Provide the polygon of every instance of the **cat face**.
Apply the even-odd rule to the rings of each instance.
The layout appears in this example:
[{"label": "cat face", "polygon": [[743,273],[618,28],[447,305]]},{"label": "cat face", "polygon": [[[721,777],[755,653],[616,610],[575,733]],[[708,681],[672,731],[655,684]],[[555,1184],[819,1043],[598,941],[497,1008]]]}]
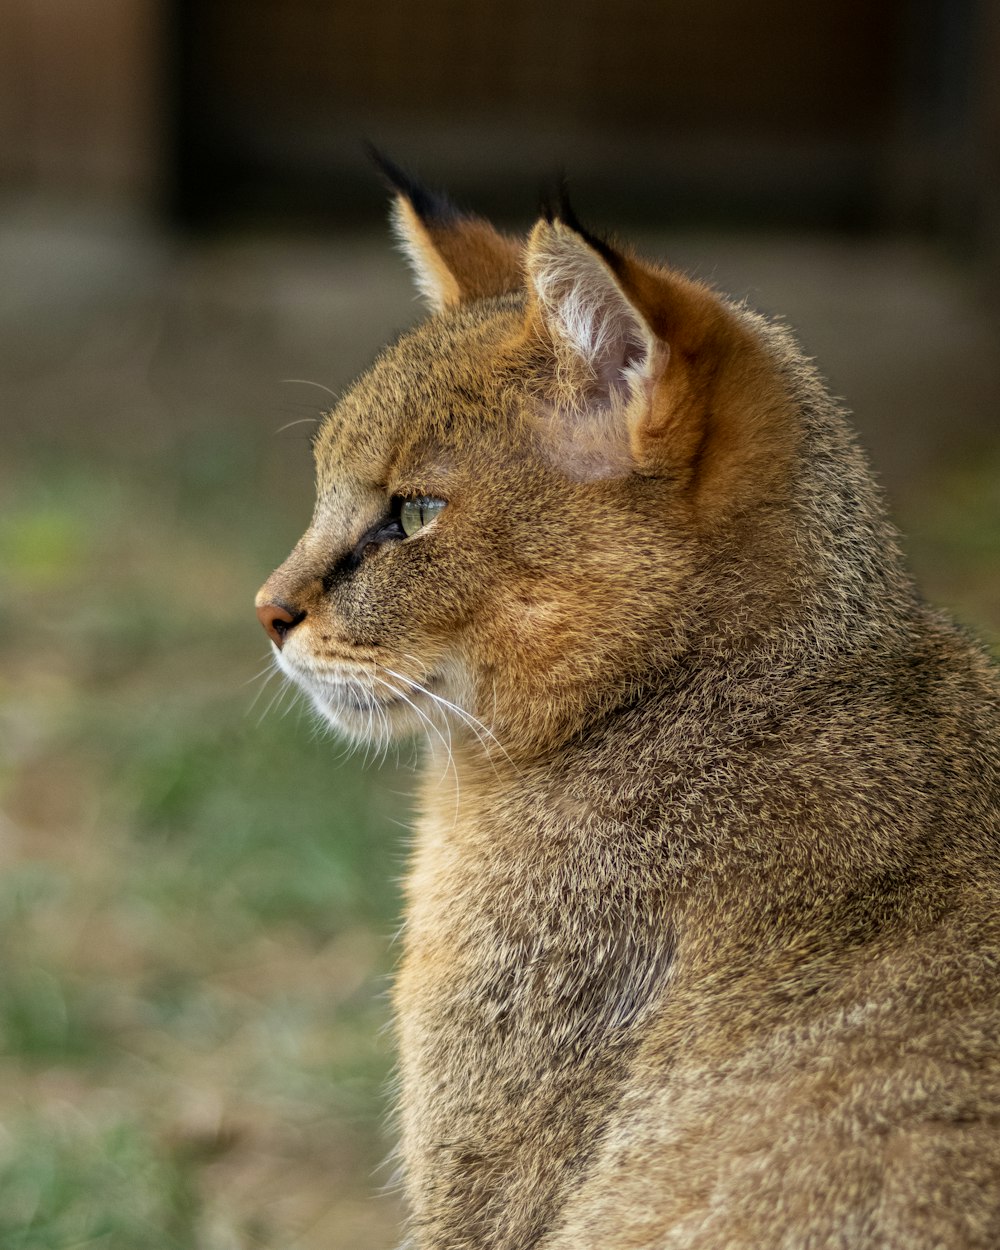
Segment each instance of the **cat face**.
[{"label": "cat face", "polygon": [[390,347],[325,420],[315,444],[317,497],[311,525],[289,558],[261,590],[259,602],[286,604],[300,619],[277,641],[278,664],[307,691],[316,707],[342,731],[354,737],[393,737],[424,728],[443,732],[452,704],[471,713],[478,702],[473,687],[470,640],[496,612],[497,579],[510,580],[519,563],[510,497],[529,492],[530,458],[514,454],[518,416],[486,345],[515,335],[522,310],[510,299],[494,307],[488,321],[461,315],[432,322]]},{"label": "cat face", "polygon": [[407,193],[399,194],[396,223],[436,315],[388,349],[325,419],[316,442],[317,505],[307,533],[258,594],[258,614],[272,639],[278,664],[329,721],[350,737],[383,741],[424,730],[432,741],[469,736],[517,751],[573,731],[595,709],[611,704],[683,646],[699,612],[694,586],[713,513],[704,486],[734,472],[733,459],[706,434],[706,394],[719,400],[717,357],[738,338],[721,303],[682,279],[660,280],[561,222],[541,222],[523,249],[476,219],[422,220]]}]

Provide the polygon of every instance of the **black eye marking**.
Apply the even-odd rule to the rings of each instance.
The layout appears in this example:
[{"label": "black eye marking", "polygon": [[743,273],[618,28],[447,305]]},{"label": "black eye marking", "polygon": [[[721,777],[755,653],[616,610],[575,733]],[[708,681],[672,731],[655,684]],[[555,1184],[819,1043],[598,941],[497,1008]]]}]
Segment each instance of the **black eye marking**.
[{"label": "black eye marking", "polygon": [[323,588],[327,593],[338,580],[351,574],[359,567],[366,552],[369,548],[381,546],[387,543],[402,541],[406,538],[399,519],[399,509],[403,500],[395,498],[391,501],[393,512],[378,521],[363,534],[353,549],[338,558],[323,577]]}]

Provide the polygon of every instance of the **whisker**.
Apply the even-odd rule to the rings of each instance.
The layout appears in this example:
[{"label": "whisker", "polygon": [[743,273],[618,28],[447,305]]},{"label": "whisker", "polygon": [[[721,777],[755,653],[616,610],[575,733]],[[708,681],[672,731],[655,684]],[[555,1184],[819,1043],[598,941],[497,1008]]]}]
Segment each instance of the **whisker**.
[{"label": "whisker", "polygon": [[407,696],[405,692],[398,689],[377,674],[373,672],[372,676],[374,680],[387,689],[396,697],[401,698],[429,726],[434,729],[450,757],[451,753],[450,743],[446,741],[440,731],[426,715]]},{"label": "whisker", "polygon": [[257,681],[261,683],[249,705],[245,710],[244,715],[249,716],[253,711],[272,678],[280,671],[273,660],[271,664],[253,677],[244,682],[244,686]]},{"label": "whisker", "polygon": [[455,712],[466,722],[476,735],[488,755],[488,748],[479,733],[479,729],[495,739],[494,735],[479,721],[464,709],[441,696],[436,695],[421,683],[386,667],[386,671],[398,679],[406,682],[413,688],[423,693],[445,707]]},{"label": "whisker", "polygon": [[323,384],[310,380],[298,378],[280,379],[281,384],[301,384],[313,386],[324,391],[334,399],[334,401],[339,401],[339,394]]},{"label": "whisker", "polygon": [[427,695],[445,708],[456,712],[472,730],[483,749],[485,755],[494,771],[495,775],[499,776],[488,742],[484,739],[483,734],[498,748],[513,770],[521,777],[520,771],[514,763],[509,754],[493,733],[480,721],[460,707],[429,690],[425,690]]},{"label": "whisker", "polygon": [[283,698],[288,688],[287,683],[282,683],[278,688],[260,715],[256,723],[258,728],[267,717],[279,699]]},{"label": "whisker", "polygon": [[[369,747],[365,762],[370,758],[377,762],[381,749],[382,736],[384,731],[383,724],[384,712],[380,704],[376,701],[372,701],[369,710]],[[379,729],[376,734],[376,723]]]},{"label": "whisker", "polygon": [[[459,781],[457,768],[453,762],[451,724],[447,716],[447,710],[454,710],[469,725],[483,749],[486,758],[493,769],[495,775],[500,777],[490,753],[489,747],[478,731],[474,718],[469,717],[464,710],[432,693],[429,689],[412,679],[388,669],[386,669],[400,680],[405,681],[414,689],[427,695],[444,709],[442,721],[448,733],[448,748],[451,757],[450,761],[455,772],[456,787]],[[456,801],[455,822],[457,822],[459,812],[458,801],[458,794],[456,791]],[[446,768],[444,776],[448,775]]]},{"label": "whisker", "polygon": [[[447,741],[438,726],[408,697],[404,691],[399,690],[377,674],[373,672],[373,678],[405,702],[420,718],[431,729],[436,733],[444,748],[447,756],[445,769],[441,780],[443,784],[450,766],[454,774],[456,793],[456,807],[455,818],[457,823],[460,799],[460,783],[458,771],[454,761],[453,748],[451,739],[450,728],[446,722],[445,727],[448,731]],[[393,673],[403,681],[409,680]]]},{"label": "whisker", "polygon": [[318,423],[321,417],[311,416],[297,419],[289,422],[277,429],[273,434],[276,436],[295,426],[306,423]]},{"label": "whisker", "polygon": [[267,664],[258,673],[244,681],[243,686],[248,685],[258,680],[266,674],[272,675],[277,671],[273,655],[269,655]]},{"label": "whisker", "polygon": [[368,718],[368,728],[365,740],[365,750],[363,762],[363,767],[367,768],[370,758],[372,746],[374,718],[374,704],[367,694],[362,683],[356,677],[350,677],[349,682],[351,687],[359,692],[367,706]]},{"label": "whisker", "polygon": [[419,682],[384,666],[386,672],[399,680],[406,682],[413,688],[423,693],[443,707],[452,711],[459,715],[477,737],[488,759],[492,762],[489,746],[482,735],[485,735],[498,748],[515,772],[521,775],[519,770],[503,745],[492,731],[477,718],[458,705],[430,690]]},{"label": "whisker", "polygon": [[[282,719],[284,719],[292,709],[297,706],[296,699],[296,695],[299,693],[291,683],[285,682],[285,690],[291,693],[291,698],[280,712]],[[279,702],[279,710],[282,704]]]},{"label": "whisker", "polygon": [[244,716],[250,716],[265,690],[267,690],[269,682],[274,675],[273,671],[264,680],[255,694],[251,702],[244,712]]}]

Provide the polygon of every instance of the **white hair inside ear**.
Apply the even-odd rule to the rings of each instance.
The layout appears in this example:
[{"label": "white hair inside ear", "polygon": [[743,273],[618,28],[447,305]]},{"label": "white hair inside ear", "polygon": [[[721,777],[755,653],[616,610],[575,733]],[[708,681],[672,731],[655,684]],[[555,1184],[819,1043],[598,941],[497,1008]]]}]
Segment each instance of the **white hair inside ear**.
[{"label": "white hair inside ear", "polygon": [[573,352],[590,374],[594,384],[595,398],[611,405],[628,398],[649,376],[656,340],[640,313],[633,307],[610,268],[593,247],[574,230],[557,222],[537,230],[528,254],[529,275],[550,333],[559,344]]},{"label": "white hair inside ear", "polygon": [[641,313],[634,307],[606,261],[579,233],[559,222],[538,224],[527,249],[527,268],[540,313],[555,349],[556,395],[546,426],[547,442],[561,470],[580,481],[627,475],[636,468],[631,445],[631,425],[649,410],[654,383],[665,367],[670,349],[655,337]]}]

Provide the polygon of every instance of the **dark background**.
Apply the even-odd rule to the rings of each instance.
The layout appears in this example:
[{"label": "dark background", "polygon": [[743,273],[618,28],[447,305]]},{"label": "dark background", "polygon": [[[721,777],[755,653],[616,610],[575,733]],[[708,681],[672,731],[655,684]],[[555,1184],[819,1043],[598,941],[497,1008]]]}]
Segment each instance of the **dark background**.
[{"label": "dark background", "polygon": [[306,0],[4,0],[0,13],[0,753],[0,1246],[33,1250],[88,1244],[107,1250],[355,1250],[398,1242],[387,1114],[393,1049],[386,1000],[406,853],[411,751],[382,764],[344,755],[273,675],[251,598],[308,522],[312,494],[308,436],[321,412],[388,338],[421,315],[405,267],[386,237],[384,192],[363,157],[364,139],[514,230],[530,226],[540,191],[565,170],[580,216],[788,321],[854,411],[925,591],[995,643],[1000,639],[1000,19],[986,0],[640,3],[345,4]]},{"label": "dark background", "polygon": [[450,186],[507,215],[519,215],[554,169],[569,168],[585,200],[616,221],[652,222],[661,227],[705,222],[857,229],[922,229],[986,248],[996,207],[998,85],[996,21],[977,0],[824,0],[806,5],[790,0],[653,3],[647,0],[534,4],[520,0],[464,5],[438,0],[387,7],[271,0],[187,0],[173,12],[171,205],[183,221],[199,222],[249,212],[304,215],[333,226],[370,218],[374,199],[356,136],[368,135],[432,169]]},{"label": "dark background", "polygon": [[7,0],[0,18],[0,153],[8,186],[122,191],[168,211],[174,222],[189,225],[266,218],[281,226],[304,219],[334,228],[368,223],[378,199],[361,153],[360,137],[372,138],[488,208],[519,218],[554,170],[568,169],[584,200],[617,222],[793,226],[924,232],[953,240],[996,261],[1000,175],[1000,19],[991,0],[755,0],[533,4],[511,1],[344,4],[323,0],[113,0],[94,7],[79,0]]}]

